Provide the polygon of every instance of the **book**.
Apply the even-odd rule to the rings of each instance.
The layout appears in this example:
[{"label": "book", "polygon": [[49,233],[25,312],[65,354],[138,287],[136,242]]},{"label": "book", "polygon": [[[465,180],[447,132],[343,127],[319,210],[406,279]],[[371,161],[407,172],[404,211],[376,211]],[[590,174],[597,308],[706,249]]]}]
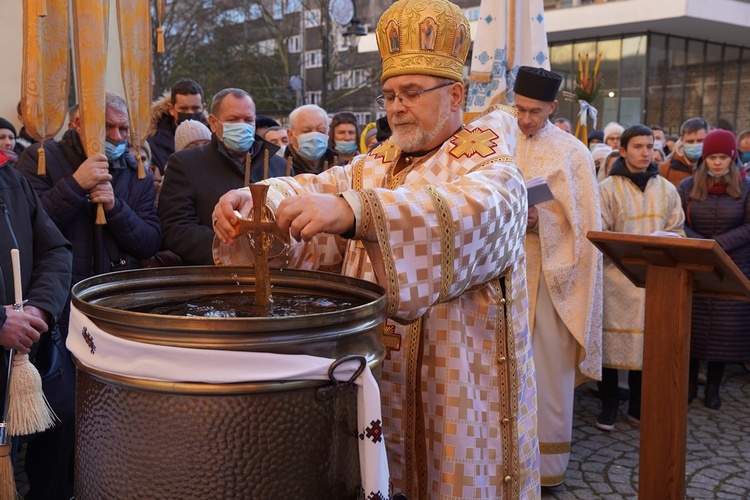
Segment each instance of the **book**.
[{"label": "book", "polygon": [[528,206],[533,206],[554,199],[554,197],[546,181],[543,177],[535,177],[526,182],[528,201]]}]

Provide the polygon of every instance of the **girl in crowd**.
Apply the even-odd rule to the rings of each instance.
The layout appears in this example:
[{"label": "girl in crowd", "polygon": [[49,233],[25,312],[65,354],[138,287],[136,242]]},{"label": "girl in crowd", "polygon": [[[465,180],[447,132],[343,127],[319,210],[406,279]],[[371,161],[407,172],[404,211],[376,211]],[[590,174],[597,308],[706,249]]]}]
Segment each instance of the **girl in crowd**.
[{"label": "girl in crowd", "polygon": [[[750,180],[745,179],[744,174],[737,163],[737,143],[732,133],[724,130],[715,130],[707,135],[703,143],[702,155],[695,174],[682,180],[678,188],[686,218],[684,229],[688,237],[714,239],[746,276],[750,277]],[[697,396],[697,379],[700,359],[708,362],[704,398],[704,406],[717,410],[721,404],[719,389],[726,363],[742,363],[750,359],[750,337],[745,333],[750,320],[750,302],[695,296],[693,300],[690,371],[689,384],[689,402]]]}]

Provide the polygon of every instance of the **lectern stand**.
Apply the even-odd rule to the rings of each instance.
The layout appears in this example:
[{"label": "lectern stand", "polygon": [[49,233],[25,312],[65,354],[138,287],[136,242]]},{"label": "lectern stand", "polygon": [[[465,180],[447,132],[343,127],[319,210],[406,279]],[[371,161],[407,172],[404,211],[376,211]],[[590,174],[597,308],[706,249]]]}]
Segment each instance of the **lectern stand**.
[{"label": "lectern stand", "polygon": [[688,375],[692,300],[693,291],[697,294],[729,299],[750,300],[750,282],[714,240],[663,237],[607,232],[589,232],[587,236],[635,285],[646,289],[639,472],[639,498],[647,500],[656,499],[683,499],[685,494],[686,432],[687,422]]}]

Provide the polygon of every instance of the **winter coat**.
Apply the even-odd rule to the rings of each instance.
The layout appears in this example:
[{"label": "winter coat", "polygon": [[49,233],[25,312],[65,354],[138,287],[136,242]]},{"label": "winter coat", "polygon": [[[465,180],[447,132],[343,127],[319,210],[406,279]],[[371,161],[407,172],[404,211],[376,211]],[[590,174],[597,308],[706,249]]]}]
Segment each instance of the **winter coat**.
[{"label": "winter coat", "polygon": [[174,153],[175,147],[174,138],[176,129],[176,125],[173,117],[168,111],[168,106],[171,101],[171,93],[168,91],[152,104],[150,115],[150,122],[147,140],[151,149],[151,164],[158,167],[163,176],[169,156]]},{"label": "winter coat", "polygon": [[[171,91],[166,91],[160,98],[153,102],[150,112],[150,121],[149,128],[147,132],[147,141],[150,145],[152,154],[151,163],[158,167],[163,176],[169,157],[175,152],[175,134],[177,126],[173,117],[169,112],[168,106],[171,102]],[[206,125],[207,115],[204,110],[202,122]]]},{"label": "winter coat", "polygon": [[684,147],[679,140],[675,146],[673,153],[668,157],[663,162],[659,164],[659,174],[669,180],[673,185],[678,186],[683,179],[692,176],[695,163],[688,159],[684,152]]},{"label": "winter coat", "polygon": [[[88,192],[75,181],[73,174],[86,158],[80,145],[80,139],[75,129],[66,132],[61,141],[45,141],[46,175],[37,175],[38,159],[38,143],[26,150],[19,160],[17,168],[28,180],[39,196],[45,209],[62,233],[73,245],[73,284],[94,274],[98,266],[94,262],[96,205],[89,203]],[[150,258],[161,248],[161,231],[155,205],[155,195],[152,178],[147,170],[145,179],[137,178],[137,162],[131,154],[126,152],[120,159],[110,165],[115,202],[113,209],[105,212],[106,222],[102,229],[104,239],[114,243],[110,246],[114,255],[110,255],[107,246],[103,245],[100,265],[105,272],[118,269],[117,264],[122,260],[128,261],[128,267],[140,267],[136,260]]]},{"label": "winter coat", "polygon": [[[743,179],[740,199],[735,199],[727,194],[708,194],[705,201],[690,199],[689,194],[694,184],[694,178],[690,177],[681,182],[678,189],[686,216],[685,230],[688,237],[714,239],[744,274],[750,279],[750,179]],[[750,359],[750,302],[703,297],[695,295],[693,300],[691,344],[691,357],[709,361],[732,362],[744,362]]]},{"label": "winter coat", "polygon": [[[48,313],[50,319],[48,326],[50,330],[54,328],[66,305],[71,276],[71,246],[45,212],[36,194],[25,178],[8,163],[7,158],[0,151],[0,302],[0,328],[6,320],[6,309],[2,306],[16,303],[13,269],[10,249],[19,248],[23,298],[28,306],[34,306]],[[0,356],[0,398],[4,399],[7,369],[6,356]],[[32,349],[32,358],[41,344],[37,342]],[[50,333],[44,333],[44,338],[49,339]]]},{"label": "winter coat", "polygon": [[49,313],[53,323],[60,315],[66,303],[71,279],[71,245],[63,236],[44,210],[39,199],[26,179],[7,163],[7,158],[0,152],[0,294],[1,306],[15,303],[13,279],[10,250],[15,247],[20,253],[23,296],[28,305],[32,305]]},{"label": "winter coat", "polygon": [[[211,142],[203,146],[187,149],[173,154],[168,162],[160,193],[158,210],[164,237],[164,248],[175,253],[188,265],[213,265],[212,246],[214,235],[212,224],[212,213],[220,197],[230,190],[241,188],[244,184],[244,169],[231,157],[222,143],[213,134]],[[250,181],[254,183],[263,179],[265,150],[269,153],[268,177],[278,177],[286,174],[286,162],[275,154],[279,148],[256,135],[251,151],[251,170]]]}]

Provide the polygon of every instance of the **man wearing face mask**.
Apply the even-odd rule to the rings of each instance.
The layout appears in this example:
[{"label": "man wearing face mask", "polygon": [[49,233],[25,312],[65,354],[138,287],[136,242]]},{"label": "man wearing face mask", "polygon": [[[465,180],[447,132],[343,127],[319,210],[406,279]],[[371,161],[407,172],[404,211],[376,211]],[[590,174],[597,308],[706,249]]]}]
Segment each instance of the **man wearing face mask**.
[{"label": "man wearing face mask", "polygon": [[205,108],[203,88],[192,79],[181,79],[174,84],[170,92],[166,93],[158,100],[154,102],[151,108],[151,120],[147,139],[152,151],[152,164],[159,168],[163,175],[169,156],[175,152],[175,143],[174,139],[177,126],[184,121],[189,120],[201,121],[206,124],[204,112]]},{"label": "man wearing face mask", "polygon": [[[146,170],[146,178],[138,179],[137,161],[128,150],[129,117],[125,100],[115,93],[107,92],[105,114],[106,132],[105,153],[96,153],[87,157],[80,137],[82,116],[76,117],[76,128],[67,131],[59,142],[50,140],[44,142],[46,174],[38,175],[38,144],[25,150],[17,166],[38,194],[45,210],[66,238],[71,242],[73,253],[72,284],[98,273],[141,267],[139,259],[148,259],[160,249],[162,239],[159,221],[156,211],[154,186],[151,174]],[[107,224],[95,230],[96,204],[103,204]],[[59,323],[63,334],[67,335],[67,307]],[[100,252],[100,258],[96,259],[96,252]]]},{"label": "man wearing face mask", "polygon": [[709,125],[703,118],[695,117],[684,122],[680,129],[680,138],[675,145],[671,156],[659,165],[659,174],[664,177],[676,186],[684,179],[692,175],[697,161],[701,158],[703,141],[709,131]]},{"label": "man wearing face mask", "polygon": [[311,104],[301,106],[293,110],[290,115],[290,126],[288,133],[290,143],[286,149],[285,158],[292,158],[294,174],[308,173],[319,174],[327,167],[341,164],[337,152],[328,147],[329,135],[329,125],[327,112],[316,105]]},{"label": "man wearing face mask", "polygon": [[[250,168],[249,182],[258,182],[266,176],[271,177],[283,176],[286,172],[286,161],[276,154],[279,148],[255,134],[255,105],[250,95],[242,89],[230,88],[219,91],[213,98],[209,123],[212,133],[211,140],[208,144],[174,153],[169,159],[160,194],[158,210],[164,236],[164,248],[175,253],[188,265],[213,265],[212,250],[213,232],[211,214],[216,203],[226,191],[243,187],[245,179],[245,168],[249,160]],[[268,155],[267,174],[264,166],[266,151]]]}]

